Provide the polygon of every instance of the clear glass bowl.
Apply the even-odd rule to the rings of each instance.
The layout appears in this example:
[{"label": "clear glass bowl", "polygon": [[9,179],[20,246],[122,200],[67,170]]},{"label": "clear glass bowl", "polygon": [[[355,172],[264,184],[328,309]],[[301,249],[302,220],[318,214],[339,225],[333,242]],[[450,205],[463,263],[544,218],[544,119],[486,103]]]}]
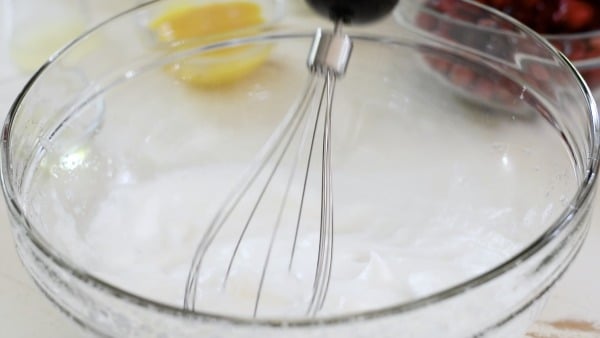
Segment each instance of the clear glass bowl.
[{"label": "clear glass bowl", "polygon": [[[437,13],[435,20],[457,34],[449,36],[415,26],[428,2],[401,2],[393,17],[376,25],[348,29],[356,43],[347,75],[337,82],[334,106],[333,162],[336,229],[332,279],[325,309],[314,318],[276,312],[253,319],[246,300],[238,307],[221,306],[224,293],[202,286],[198,310],[182,310],[184,284],[191,259],[211,211],[224,196],[298,97],[309,74],[304,63],[316,25],[331,25],[316,18],[290,15],[279,21],[271,21],[244,37],[207,45],[197,41],[161,43],[143,23],[171,1],[165,0],[142,5],[108,21],[67,47],[38,71],[15,101],[3,129],[2,180],[17,248],[23,262],[43,293],[74,321],[91,332],[110,337],[370,337],[439,337],[518,337],[534,319],[548,291],[574,258],[586,235],[598,164],[599,128],[596,107],[589,90],[572,65],[539,36],[510,19],[465,1],[461,6],[489,24],[487,29]],[[239,66],[267,49],[267,56],[254,70],[228,84],[215,86],[191,85],[180,72],[183,64],[195,74],[209,74],[223,64]],[[457,86],[465,74],[498,89],[485,100],[469,86]],[[259,244],[245,251],[240,266],[254,268],[269,238],[255,237]],[[243,271],[228,284],[253,294],[256,281]],[[294,298],[296,284],[271,284],[274,299]],[[431,67],[443,61],[452,71],[442,73]],[[267,278],[286,277],[274,268]],[[289,255],[287,243],[277,258]],[[540,74],[548,74],[554,81],[541,81]]]},{"label": "clear glass bowl", "polygon": [[[478,9],[467,8],[462,0],[449,0],[442,6],[440,2],[415,0],[401,6],[411,9],[406,13],[401,13],[398,17],[405,22],[423,33],[431,34],[458,43],[464,43],[473,48],[484,50],[501,58],[505,58],[509,55],[515,53],[515,49],[525,49],[529,47],[515,45],[509,32],[513,30],[514,21],[510,23],[494,20],[481,16]],[[480,76],[453,61],[449,58],[441,56],[428,57],[427,63],[443,78],[449,82],[465,96],[490,104],[502,105],[519,91],[521,86],[502,83],[496,79],[489,80],[485,74]],[[589,87],[594,91],[599,83],[597,69],[598,65],[596,45],[597,32],[588,32],[575,34],[549,35],[544,36],[550,43],[568,57],[585,79]],[[553,77],[549,73],[541,69],[532,69],[529,75],[536,78],[532,81],[551,81]],[[497,34],[487,35],[487,31],[499,31],[506,30],[506,34]],[[493,9],[482,4],[476,3],[472,7],[481,7]]]},{"label": "clear glass bowl", "polygon": [[[544,7],[544,1],[537,1],[538,7],[535,1],[520,7],[517,0],[515,7],[515,2],[508,1],[500,2],[474,0],[484,5],[492,5],[501,10],[522,20],[526,24],[534,22],[532,29],[539,29],[539,33],[570,59],[583,76],[594,92],[600,84],[600,31],[596,29],[583,30],[578,32],[566,31],[569,26],[565,26],[565,22],[548,22],[554,15],[563,16],[560,20],[565,20],[564,15],[582,25],[582,20],[598,20],[595,8],[588,8],[590,1],[584,1],[584,7],[578,7],[577,1],[565,2],[561,5],[555,1]],[[466,13],[456,3],[462,0],[442,0],[437,2],[431,2],[431,9],[445,12],[456,19],[462,19]],[[544,33],[550,28],[557,33],[550,34]],[[555,8],[556,12],[552,12],[550,8]],[[472,17],[466,21],[473,21]],[[528,11],[524,8],[532,8]],[[562,8],[561,6],[570,8]]]}]

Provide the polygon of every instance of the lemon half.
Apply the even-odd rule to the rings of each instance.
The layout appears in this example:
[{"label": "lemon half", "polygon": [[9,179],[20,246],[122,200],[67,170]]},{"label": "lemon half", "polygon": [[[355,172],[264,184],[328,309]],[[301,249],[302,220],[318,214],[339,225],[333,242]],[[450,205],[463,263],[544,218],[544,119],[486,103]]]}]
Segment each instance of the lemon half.
[{"label": "lemon half", "polygon": [[[178,42],[174,46],[179,49],[188,49],[233,38],[246,37],[257,33],[260,26],[265,23],[261,7],[255,3],[247,1],[237,1],[233,2],[222,2],[203,5],[188,5],[168,10],[150,23],[150,27],[156,34],[159,40],[165,42]],[[167,68],[178,78],[193,85],[208,87],[227,85],[237,81],[247,76],[261,66],[267,60],[272,46],[257,44],[225,48],[209,52],[205,52],[173,64]]]}]

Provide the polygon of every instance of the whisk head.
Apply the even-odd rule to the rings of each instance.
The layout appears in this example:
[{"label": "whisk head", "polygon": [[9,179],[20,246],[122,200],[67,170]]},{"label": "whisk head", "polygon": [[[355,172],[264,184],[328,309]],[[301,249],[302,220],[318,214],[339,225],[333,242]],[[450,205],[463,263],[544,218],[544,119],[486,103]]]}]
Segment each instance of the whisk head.
[{"label": "whisk head", "polygon": [[[345,73],[352,47],[350,38],[337,29],[333,32],[317,31],[308,59],[308,65],[312,75],[303,94],[290,110],[267,142],[246,174],[237,184],[215,214],[197,248],[186,284],[184,308],[194,311],[200,279],[212,279],[221,293],[238,293],[233,297],[247,299],[253,316],[257,317],[260,305],[268,298],[272,314],[299,312],[303,315],[313,316],[323,308],[331,276],[334,238],[331,154],[331,119],[333,98],[336,78]],[[283,294],[265,293],[269,282],[277,283]],[[317,243],[317,250],[304,249],[302,241]],[[239,276],[233,287],[234,276]],[[214,276],[222,276],[216,282]]]}]

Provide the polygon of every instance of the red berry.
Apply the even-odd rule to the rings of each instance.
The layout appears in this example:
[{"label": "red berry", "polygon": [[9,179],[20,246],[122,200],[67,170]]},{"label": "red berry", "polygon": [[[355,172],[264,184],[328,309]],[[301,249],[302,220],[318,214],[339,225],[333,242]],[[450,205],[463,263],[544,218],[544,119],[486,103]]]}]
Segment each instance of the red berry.
[{"label": "red berry", "polygon": [[446,74],[449,70],[451,66],[449,62],[446,60],[439,57],[431,56],[426,56],[426,60],[432,67],[434,69],[438,72],[444,74]]},{"label": "red berry", "polygon": [[529,71],[533,76],[535,79],[541,82],[545,82],[551,80],[551,76],[547,69],[543,66],[539,64],[533,63],[535,64],[532,64],[529,70]]},{"label": "red berry", "polygon": [[437,0],[434,4],[435,8],[441,12],[447,13],[448,12],[452,11],[452,10],[455,6],[457,1],[455,0]]},{"label": "red berry", "polygon": [[473,71],[463,65],[455,64],[450,71],[449,76],[450,80],[455,84],[461,87],[465,88],[469,86],[475,77]]},{"label": "red berry", "polygon": [[484,77],[479,77],[476,81],[473,90],[476,96],[477,96],[482,99],[488,100],[491,99],[494,94],[495,88],[495,84],[490,80]]},{"label": "red berry", "polygon": [[594,88],[600,85],[600,69],[593,69],[595,70],[584,71],[583,70],[582,75],[590,87]]},{"label": "red berry", "polygon": [[595,11],[593,6],[581,0],[561,0],[558,9],[553,16],[553,21],[558,24],[564,26],[569,32],[581,31],[591,26],[594,19]]},{"label": "red berry", "polygon": [[[588,51],[587,51],[585,59],[589,59],[600,58],[600,50],[598,49],[592,49]],[[576,60],[578,59],[574,59],[572,60]]]},{"label": "red berry", "polygon": [[590,38],[588,41],[590,49],[597,50],[595,49],[600,49],[600,38],[598,37],[593,37],[595,38]]},{"label": "red berry", "polygon": [[426,31],[433,31],[437,28],[438,22],[436,18],[432,16],[427,13],[421,13],[416,19],[416,23],[418,27],[425,30]]}]

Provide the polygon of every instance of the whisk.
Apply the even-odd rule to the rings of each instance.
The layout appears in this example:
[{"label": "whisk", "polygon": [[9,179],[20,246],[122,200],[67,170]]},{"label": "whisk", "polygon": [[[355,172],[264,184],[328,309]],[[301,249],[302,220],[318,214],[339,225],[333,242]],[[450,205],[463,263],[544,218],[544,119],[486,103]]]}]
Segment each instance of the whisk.
[{"label": "whisk", "polygon": [[[298,235],[306,202],[309,172],[314,164],[315,153],[319,152],[321,157],[320,180],[320,213],[318,249],[311,295],[306,308],[306,315],[313,317],[323,308],[330,284],[333,258],[334,234],[334,217],[332,187],[332,106],[336,81],[345,74],[352,51],[352,39],[341,30],[344,24],[369,22],[384,16],[394,8],[398,0],[306,0],[311,7],[334,22],[333,32],[317,29],[309,53],[307,63],[311,76],[307,87],[296,104],[288,111],[255,160],[247,174],[230,193],[223,204],[218,209],[207,228],[196,249],[189,272],[185,288],[184,309],[194,311],[198,280],[203,262],[216,237],[231,220],[231,215],[243,206],[249,206],[222,281],[222,289],[226,288],[237,255],[244,238],[273,183],[285,155],[289,152],[293,140],[300,138],[300,146],[296,151],[287,181],[280,198],[278,210],[271,210],[275,215],[266,255],[262,264],[261,274],[254,302],[253,317],[257,316],[266,275],[285,207],[292,198],[291,187],[297,170],[302,169],[300,188],[295,194],[295,231],[290,250],[289,267],[291,271],[296,251]],[[321,150],[317,150],[317,133],[322,132]],[[303,124],[304,132],[298,132]],[[258,193],[249,194],[250,190]]]}]

